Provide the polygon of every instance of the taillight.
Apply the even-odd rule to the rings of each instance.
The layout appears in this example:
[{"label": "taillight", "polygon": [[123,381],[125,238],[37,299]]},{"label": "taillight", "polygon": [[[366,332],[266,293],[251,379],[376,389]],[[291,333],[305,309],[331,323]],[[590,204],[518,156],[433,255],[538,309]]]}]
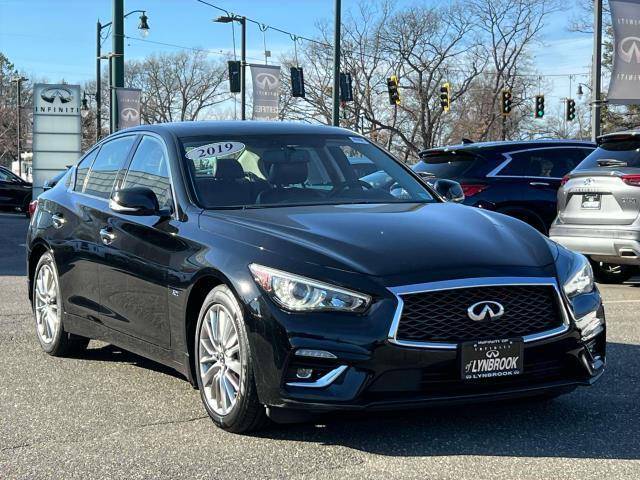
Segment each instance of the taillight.
[{"label": "taillight", "polygon": [[35,214],[37,209],[38,201],[39,200],[35,199],[30,202],[28,206],[28,212],[30,217],[31,217]]},{"label": "taillight", "polygon": [[564,186],[569,180],[570,179],[569,175],[566,175],[561,179],[560,186]]},{"label": "taillight", "polygon": [[488,186],[489,185],[483,184],[468,184],[463,183],[461,186],[465,197],[471,197],[485,190]]},{"label": "taillight", "polygon": [[623,175],[621,178],[623,182],[631,186],[635,186],[640,187],[640,175],[636,174],[630,174],[628,175]]}]

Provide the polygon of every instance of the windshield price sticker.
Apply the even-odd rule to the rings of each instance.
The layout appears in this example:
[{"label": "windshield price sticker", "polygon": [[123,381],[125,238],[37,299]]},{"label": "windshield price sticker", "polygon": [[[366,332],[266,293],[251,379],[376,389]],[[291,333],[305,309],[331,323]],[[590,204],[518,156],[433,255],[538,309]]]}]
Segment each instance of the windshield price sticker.
[{"label": "windshield price sticker", "polygon": [[204,158],[221,157],[241,152],[245,149],[245,144],[238,142],[233,142],[230,141],[226,142],[220,142],[208,144],[194,148],[188,152],[187,151],[186,157],[191,160],[198,160]]}]

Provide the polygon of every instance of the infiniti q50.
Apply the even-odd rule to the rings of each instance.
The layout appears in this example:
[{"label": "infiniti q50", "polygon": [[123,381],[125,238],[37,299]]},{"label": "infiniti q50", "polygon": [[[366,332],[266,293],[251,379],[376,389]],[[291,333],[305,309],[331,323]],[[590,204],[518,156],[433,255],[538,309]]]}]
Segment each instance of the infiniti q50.
[{"label": "infiniti q50", "polygon": [[[199,389],[205,410],[219,427],[238,433],[258,428],[269,418],[284,423],[322,412],[405,408],[476,401],[496,401],[527,396],[552,397],[595,382],[603,372],[605,361],[605,315],[588,260],[558,245],[518,219],[457,204],[464,198],[459,184],[443,179],[430,186],[381,148],[356,133],[341,128],[281,123],[237,122],[200,122],[143,126],[115,133],[94,146],[54,187],[40,195],[27,237],[29,284],[37,338],[45,353],[62,356],[83,351],[91,338],[106,341],[175,368]],[[352,159],[361,157],[395,181],[384,189],[359,179]]]}]

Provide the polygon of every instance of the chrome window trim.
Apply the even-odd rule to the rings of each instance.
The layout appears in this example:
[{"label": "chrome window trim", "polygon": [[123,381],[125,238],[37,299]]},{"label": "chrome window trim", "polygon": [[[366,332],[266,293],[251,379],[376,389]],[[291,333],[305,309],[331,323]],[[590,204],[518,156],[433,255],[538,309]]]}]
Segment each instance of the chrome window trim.
[{"label": "chrome window trim", "polygon": [[456,350],[459,343],[410,341],[397,339],[397,333],[400,323],[404,303],[402,295],[466,288],[500,286],[522,286],[539,285],[552,286],[558,298],[562,317],[562,325],[553,329],[529,335],[523,336],[523,342],[528,343],[559,335],[569,330],[573,316],[555,278],[551,277],[480,277],[474,278],[442,281],[387,288],[397,297],[398,304],[391,325],[388,336],[388,341],[393,344],[406,347],[423,348],[445,350]]},{"label": "chrome window trim", "polygon": [[323,376],[312,382],[290,382],[286,383],[287,386],[294,387],[317,388],[324,388],[328,386],[338,379],[343,372],[349,367],[345,365],[341,365],[327,373]]},{"label": "chrome window trim", "polygon": [[513,160],[512,155],[532,151],[558,149],[587,149],[595,150],[595,147],[585,146],[570,146],[567,145],[563,146],[550,146],[531,148],[518,150],[507,152],[502,154],[505,160],[492,170],[486,174],[486,178],[519,178],[536,179],[557,180],[561,180],[561,177],[546,177],[522,175],[500,175],[500,172]]}]

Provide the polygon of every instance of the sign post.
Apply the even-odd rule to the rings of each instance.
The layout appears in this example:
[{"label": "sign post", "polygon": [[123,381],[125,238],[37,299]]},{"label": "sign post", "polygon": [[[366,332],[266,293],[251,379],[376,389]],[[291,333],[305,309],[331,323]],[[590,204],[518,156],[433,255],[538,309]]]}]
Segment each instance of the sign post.
[{"label": "sign post", "polygon": [[65,85],[35,84],[33,91],[33,159],[32,163],[33,193],[34,198],[43,191],[43,183],[76,162],[81,154],[81,111],[80,85]]}]

